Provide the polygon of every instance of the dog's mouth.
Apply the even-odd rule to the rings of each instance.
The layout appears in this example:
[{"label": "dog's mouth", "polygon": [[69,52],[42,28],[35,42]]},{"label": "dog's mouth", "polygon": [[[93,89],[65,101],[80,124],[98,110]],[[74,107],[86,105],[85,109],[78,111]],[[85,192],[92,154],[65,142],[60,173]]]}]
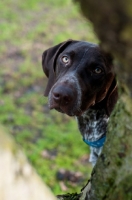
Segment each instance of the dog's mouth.
[{"label": "dog's mouth", "polygon": [[94,106],[95,102],[95,100],[93,99],[89,102],[90,103],[84,106],[84,104],[83,104],[79,106],[76,105],[76,102],[73,101],[72,104],[68,104],[64,103],[66,104],[61,104],[61,101],[58,105],[58,102],[52,101],[53,102],[49,102],[49,107],[50,109],[54,109],[59,112],[62,113],[67,114],[69,116],[74,116],[78,117],[82,115],[87,109]]},{"label": "dog's mouth", "polygon": [[73,110],[67,107],[58,106],[54,105],[50,105],[50,107],[49,105],[50,109],[54,109],[61,113],[62,113],[66,114],[71,117],[72,116],[81,116],[83,112],[79,109],[80,110],[71,111]]},{"label": "dog's mouth", "polygon": [[86,105],[84,100],[83,102],[85,103],[78,104],[77,101],[74,100],[69,103],[67,101],[63,102],[65,101],[62,102],[60,101],[58,102],[59,101],[54,101],[52,97],[51,100],[49,98],[49,107],[50,109],[54,109],[61,113],[67,114],[67,115],[72,117],[73,116],[79,117],[80,116],[89,108],[94,106],[95,102],[95,97],[92,97],[91,100],[92,101],[89,101]]},{"label": "dog's mouth", "polygon": [[75,113],[66,111],[62,111],[64,110],[60,108],[56,108],[58,109],[54,109],[57,110],[59,112],[66,114],[71,117],[76,116],[81,116],[83,112],[79,111],[81,112],[77,111]]}]

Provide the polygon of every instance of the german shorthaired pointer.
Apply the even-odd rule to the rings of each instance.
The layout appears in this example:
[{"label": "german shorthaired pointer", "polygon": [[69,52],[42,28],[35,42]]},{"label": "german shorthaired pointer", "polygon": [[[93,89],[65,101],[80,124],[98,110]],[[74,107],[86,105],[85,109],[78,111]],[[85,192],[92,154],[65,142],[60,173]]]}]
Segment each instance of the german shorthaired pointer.
[{"label": "german shorthaired pointer", "polygon": [[118,97],[117,88],[115,77],[114,69],[111,56],[108,54],[103,52],[98,45],[82,41],[68,40],[49,49],[44,52],[42,58],[42,64],[44,72],[48,78],[48,83],[45,92],[45,96],[48,96],[49,100],[49,109],[55,109],[60,112],[65,113],[70,116],[76,116],[78,123],[79,129],[82,135],[84,142],[89,145],[91,150],[90,157],[89,161],[92,162],[93,166],[96,164],[97,159],[101,152],[104,143],[106,138],[106,130],[109,117],[113,109]]}]

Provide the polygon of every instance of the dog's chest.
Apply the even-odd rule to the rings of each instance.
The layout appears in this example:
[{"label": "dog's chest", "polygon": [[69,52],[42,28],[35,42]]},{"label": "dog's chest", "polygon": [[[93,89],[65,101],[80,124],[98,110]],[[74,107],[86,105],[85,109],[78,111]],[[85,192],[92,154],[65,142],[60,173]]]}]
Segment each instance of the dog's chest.
[{"label": "dog's chest", "polygon": [[89,109],[81,116],[77,117],[77,118],[79,129],[84,139],[93,142],[91,141],[95,141],[99,139],[104,135],[106,134],[106,132],[108,120],[109,119],[104,110],[99,110]]}]

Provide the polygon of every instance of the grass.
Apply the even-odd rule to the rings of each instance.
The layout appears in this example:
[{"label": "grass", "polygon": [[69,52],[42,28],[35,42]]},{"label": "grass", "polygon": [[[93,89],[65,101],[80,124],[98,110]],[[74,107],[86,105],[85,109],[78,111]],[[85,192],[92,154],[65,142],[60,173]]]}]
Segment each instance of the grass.
[{"label": "grass", "polygon": [[[78,6],[73,4],[70,0],[44,0],[46,1],[38,0],[25,0],[21,1],[13,0],[5,0],[0,2],[0,28],[1,32],[0,37],[0,89],[0,123],[7,127],[10,133],[12,134],[23,150],[32,164],[45,182],[49,185],[55,194],[59,194],[64,193],[61,182],[66,186],[67,192],[78,192],[82,186],[86,183],[87,178],[90,176],[91,166],[85,160],[88,155],[88,148],[82,141],[75,119],[70,118],[55,111],[49,111],[47,104],[47,99],[43,95],[45,86],[47,81],[43,73],[41,65],[41,57],[42,53],[45,49],[70,38],[78,40],[84,40],[92,42],[98,42],[93,32],[92,25],[84,20],[80,14]],[[56,175],[61,168],[74,172],[82,172],[82,178],[78,181],[58,180]]]}]

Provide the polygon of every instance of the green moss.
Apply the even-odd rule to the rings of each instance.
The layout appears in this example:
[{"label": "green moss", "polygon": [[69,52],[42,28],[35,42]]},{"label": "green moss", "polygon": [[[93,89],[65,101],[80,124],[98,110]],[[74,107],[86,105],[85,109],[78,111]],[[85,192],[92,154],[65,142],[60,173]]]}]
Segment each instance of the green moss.
[{"label": "green moss", "polygon": [[[130,199],[132,198],[132,194],[129,193],[127,198],[127,196],[125,188],[129,187],[131,187],[131,182],[127,182],[128,176],[131,180],[132,175],[131,162],[132,136],[131,138],[132,123],[131,125],[132,115],[131,110],[128,111],[127,107],[129,106],[130,100],[127,94],[126,93],[122,93],[121,97],[114,110],[110,119],[107,136],[107,140],[104,147],[103,151],[99,159],[98,160],[98,165],[95,167],[93,177],[92,183],[92,187],[93,187],[95,192],[93,196],[93,199],[99,199],[97,200],[106,199],[110,199],[110,200],[114,199]],[[126,183],[126,187],[124,186],[125,182]]]},{"label": "green moss", "polygon": [[129,173],[129,176],[125,177],[126,178],[122,180],[118,185],[119,186],[115,186],[111,189],[110,193],[111,191],[111,194],[109,198],[106,199],[111,200],[116,200],[118,199],[123,200],[127,199],[125,200],[131,200],[132,198],[132,174],[130,175]]}]

